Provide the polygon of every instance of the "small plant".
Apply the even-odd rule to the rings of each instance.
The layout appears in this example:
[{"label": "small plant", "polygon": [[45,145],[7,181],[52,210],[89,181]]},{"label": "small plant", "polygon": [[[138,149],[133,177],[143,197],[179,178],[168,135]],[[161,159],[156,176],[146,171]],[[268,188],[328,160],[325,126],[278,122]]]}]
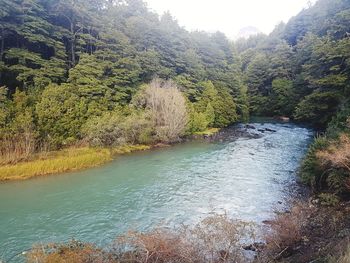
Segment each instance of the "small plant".
[{"label": "small plant", "polygon": [[339,202],[340,201],[338,197],[336,195],[327,193],[322,193],[318,195],[318,197],[320,200],[320,204],[326,206],[336,206]]},{"label": "small plant", "polygon": [[106,252],[102,250],[97,248],[91,244],[86,244],[73,240],[67,244],[63,245],[51,244],[46,246],[42,246],[36,245],[32,250],[27,256],[27,262],[30,263],[86,263],[113,262],[107,260]]}]

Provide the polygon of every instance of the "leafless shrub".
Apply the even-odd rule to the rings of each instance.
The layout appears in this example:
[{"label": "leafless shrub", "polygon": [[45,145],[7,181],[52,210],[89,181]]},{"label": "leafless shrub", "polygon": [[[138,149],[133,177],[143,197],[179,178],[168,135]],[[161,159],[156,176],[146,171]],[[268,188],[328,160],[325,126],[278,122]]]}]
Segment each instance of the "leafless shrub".
[{"label": "leafless shrub", "polygon": [[44,247],[40,246],[35,247],[28,255],[27,260],[28,263],[68,263],[72,262],[83,263],[95,262],[100,263],[173,263],[200,263],[207,262],[212,263],[227,262],[238,263],[251,261],[244,253],[242,247],[244,242],[254,242],[254,227],[252,224],[230,219],[225,215],[217,215],[209,217],[194,227],[185,227],[175,230],[160,228],[147,233],[130,232],[125,235],[118,238],[111,246],[108,251],[99,249],[92,245],[80,243],[75,241],[65,245],[52,245]]},{"label": "leafless shrub", "polygon": [[207,218],[192,228],[184,227],[176,231],[171,231],[164,229],[158,229],[147,234],[143,234],[132,232],[125,236],[118,239],[115,247],[119,249],[131,248],[134,253],[114,253],[122,256],[122,260],[126,257],[133,262],[181,262],[185,263],[204,262],[250,262],[244,253],[242,246],[244,242],[253,243],[255,236],[254,225],[242,221],[229,219],[227,215],[215,215]]},{"label": "leafless shrub", "polygon": [[178,140],[180,136],[184,133],[188,119],[188,117],[185,98],[179,90],[176,84],[170,80],[166,81],[159,79],[154,79],[147,87],[144,91],[143,97],[144,97],[146,108],[150,110],[155,127],[158,139],[165,142],[170,142]]},{"label": "leafless shrub", "polygon": [[9,164],[13,164],[18,162],[27,160],[32,154],[35,150],[35,137],[32,132],[29,131],[21,134],[5,135],[0,138],[0,164],[2,165]]},{"label": "leafless shrub", "polygon": [[[123,262],[190,262],[198,262],[199,257],[198,252],[188,240],[184,236],[165,229],[158,229],[145,234],[134,232],[130,232],[126,235],[118,239],[114,247],[114,255],[117,255],[118,261]],[[125,249],[129,248],[129,252]]]},{"label": "leafless shrub", "polygon": [[298,203],[292,208],[290,212],[278,214],[270,223],[270,229],[266,231],[265,239],[267,244],[265,251],[266,254],[268,254],[268,258],[277,258],[281,257],[286,253],[290,252],[294,246],[298,245],[303,239],[304,228],[308,223],[308,219],[311,214],[313,210],[308,204],[304,203]]},{"label": "leafless shrub", "polygon": [[192,237],[201,255],[201,259],[207,262],[247,262],[241,246],[244,242],[253,243],[255,238],[254,225],[243,221],[230,219],[227,215],[214,215],[216,216],[211,216],[205,219],[197,225],[194,229],[190,231]]}]

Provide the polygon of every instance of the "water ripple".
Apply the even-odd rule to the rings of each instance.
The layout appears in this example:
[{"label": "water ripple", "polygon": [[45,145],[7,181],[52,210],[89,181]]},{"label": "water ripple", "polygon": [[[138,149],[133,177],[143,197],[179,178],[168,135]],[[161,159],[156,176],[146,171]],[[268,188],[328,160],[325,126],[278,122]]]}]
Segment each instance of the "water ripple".
[{"label": "water ripple", "polygon": [[278,205],[282,208],[290,194],[287,190],[295,182],[295,172],[312,135],[309,130],[290,124],[254,124],[258,129],[269,128],[278,132],[265,132],[261,138],[251,139],[244,138],[218,143],[203,142],[180,145],[174,147],[120,157],[112,163],[102,167],[78,173],[40,178],[24,182],[4,184],[0,185],[0,255],[10,256],[19,250],[26,249],[36,242],[64,241],[73,237],[81,240],[105,244],[113,240],[116,236],[130,229],[145,230],[150,229],[160,224],[165,224],[172,227],[179,224],[197,222],[213,212],[226,212],[233,217],[259,222],[270,217],[279,200],[283,203]]}]

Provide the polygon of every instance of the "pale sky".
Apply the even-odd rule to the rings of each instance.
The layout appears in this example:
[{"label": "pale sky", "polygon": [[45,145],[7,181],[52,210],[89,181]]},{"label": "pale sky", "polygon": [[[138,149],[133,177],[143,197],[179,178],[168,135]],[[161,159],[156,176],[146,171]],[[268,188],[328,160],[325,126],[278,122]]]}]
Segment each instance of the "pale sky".
[{"label": "pale sky", "polygon": [[159,14],[163,14],[165,11],[169,11],[178,21],[180,25],[184,27],[188,30],[202,30],[210,32],[220,31],[225,33],[228,37],[233,38],[236,36],[240,29],[249,26],[254,26],[264,33],[269,34],[280,21],[287,22],[293,16],[308,6],[308,2],[314,3],[316,0],[225,0],[145,0],[149,8]]}]

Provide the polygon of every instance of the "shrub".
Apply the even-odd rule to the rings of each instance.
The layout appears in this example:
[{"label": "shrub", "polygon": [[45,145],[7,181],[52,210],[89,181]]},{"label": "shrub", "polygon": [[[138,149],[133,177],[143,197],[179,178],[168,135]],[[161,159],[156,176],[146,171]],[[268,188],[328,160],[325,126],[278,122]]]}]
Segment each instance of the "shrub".
[{"label": "shrub", "polygon": [[121,126],[123,130],[125,140],[129,143],[134,144],[148,144],[154,142],[154,128],[152,125],[152,121],[149,112],[137,111],[133,111],[130,115],[126,117]]},{"label": "shrub", "polygon": [[[286,213],[278,214],[273,221],[270,222],[271,228],[266,233],[267,249],[267,253],[280,255],[287,251],[292,249],[302,241],[303,235],[303,229],[307,224],[307,220],[313,209],[306,204],[299,203],[292,208],[290,212]],[[271,254],[269,257],[271,258]]]},{"label": "shrub", "polygon": [[156,229],[147,233],[130,232],[125,235],[118,238],[108,249],[102,250],[90,244],[85,244],[74,241],[65,245],[36,246],[27,256],[27,263],[61,263],[72,262],[125,263],[171,263],[234,262],[240,263],[250,261],[242,251],[243,242],[252,242],[255,237],[252,224],[230,219],[225,215],[216,215],[206,219],[192,228],[187,227],[183,227],[175,231],[163,228]]},{"label": "shrub", "polygon": [[108,112],[102,116],[93,118],[86,122],[82,128],[82,132],[88,142],[91,146],[95,146],[114,147],[126,143],[124,136],[124,132],[122,126],[122,122],[124,121],[124,117],[118,112]]},{"label": "shrub", "polygon": [[19,162],[28,160],[34,152],[35,148],[36,140],[34,134],[29,131],[27,133],[21,134],[9,135],[5,135],[0,138],[0,165],[10,164],[14,164]]},{"label": "shrub", "polygon": [[327,137],[320,136],[315,138],[314,142],[310,146],[308,152],[303,160],[301,168],[300,175],[302,181],[310,186],[312,186],[314,190],[318,190],[322,188],[322,185],[325,180],[322,176],[324,172],[316,155],[317,151],[325,149],[328,145]]},{"label": "shrub", "polygon": [[70,143],[79,138],[81,126],[83,125],[86,119],[87,104],[78,95],[74,93],[74,88],[68,84],[56,85],[52,84],[45,88],[39,101],[36,105],[36,113],[38,120],[38,124],[41,134],[50,139],[53,146],[60,147],[67,144],[67,137]]},{"label": "shrub", "polygon": [[[242,242],[253,242],[255,235],[253,225],[242,221],[229,219],[226,215],[215,215],[207,218],[192,228],[187,227],[179,228],[176,232],[165,229],[157,229],[151,232],[145,234],[132,232],[118,239],[114,247],[114,254],[119,255],[120,262],[126,262],[126,259],[133,263],[137,259],[141,262],[180,262],[184,263],[203,262],[247,262],[247,259],[243,252],[242,246]],[[125,247],[132,248],[133,253],[123,253]]]},{"label": "shrub", "polygon": [[188,120],[188,116],[185,98],[173,81],[164,81],[160,79],[154,79],[151,83],[140,91],[140,93],[135,96],[134,101],[135,105],[149,110],[153,123],[157,140],[164,142],[173,142],[178,140],[184,133]]},{"label": "shrub", "polygon": [[192,134],[196,132],[200,132],[205,131],[208,127],[208,122],[206,114],[204,113],[193,111],[190,115],[190,119],[188,123],[188,131]]},{"label": "shrub", "polygon": [[331,144],[326,150],[320,151],[317,152],[317,156],[321,162],[322,166],[329,167],[337,169],[344,169],[350,172],[350,139],[347,135],[343,134],[341,134],[339,138],[339,141]]},{"label": "shrub", "polygon": [[318,197],[320,200],[320,204],[326,206],[334,206],[338,204],[340,200],[339,199],[336,195],[327,193],[322,193],[318,195]]},{"label": "shrub", "polygon": [[326,149],[317,151],[316,156],[325,172],[327,176],[327,180],[328,186],[337,192],[344,192],[349,190],[348,185],[349,181],[350,169],[350,140],[349,136],[345,134],[341,134],[338,140],[331,143]]},{"label": "shrub", "polygon": [[120,112],[107,112],[101,117],[95,117],[86,122],[82,128],[82,132],[85,138],[89,143],[92,146],[114,147],[126,144],[141,144],[153,142],[154,130],[152,122],[148,112],[138,111],[130,111],[127,116]]}]

